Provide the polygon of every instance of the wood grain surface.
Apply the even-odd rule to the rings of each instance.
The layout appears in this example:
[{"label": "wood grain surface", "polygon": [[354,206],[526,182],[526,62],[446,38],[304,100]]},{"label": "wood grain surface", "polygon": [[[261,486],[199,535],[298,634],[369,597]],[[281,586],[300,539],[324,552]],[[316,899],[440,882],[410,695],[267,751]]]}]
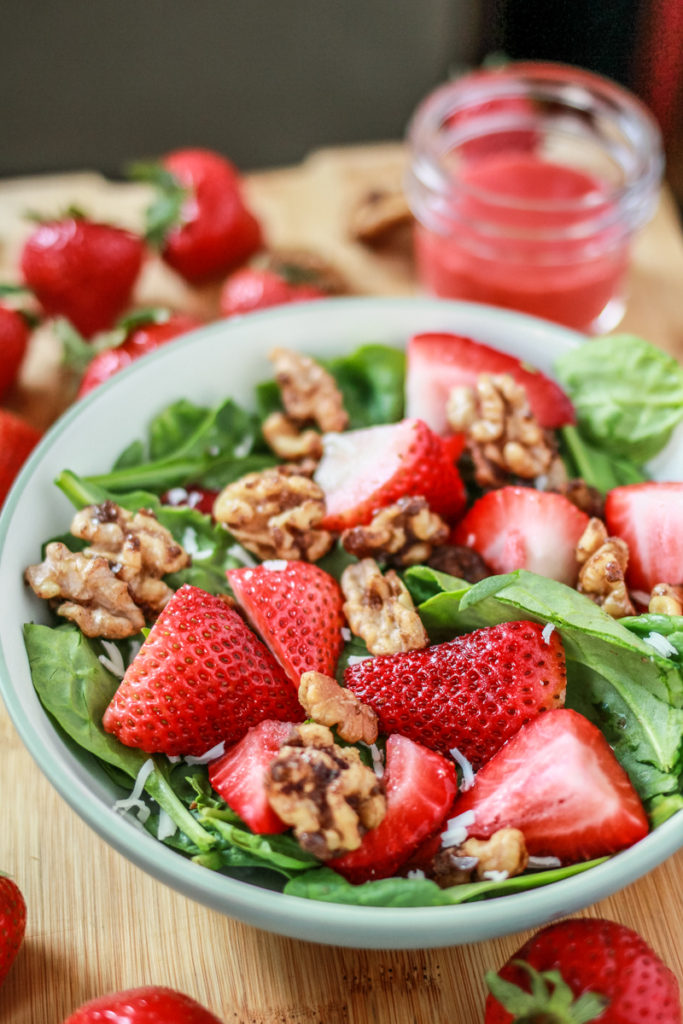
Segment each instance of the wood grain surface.
[{"label": "wood grain surface", "polygon": [[[476,1024],[483,1019],[484,970],[498,966],[529,933],[469,946],[421,951],[366,951],[320,946],[274,936],[236,922],[180,896],[138,870],[96,836],[57,794],[23,747],[4,709],[0,706],[0,868],[15,877],[29,904],[25,944],[0,993],[0,1024],[60,1024],[78,1004],[103,992],[152,983],[179,988],[207,1006],[228,1024]],[[417,290],[406,239],[376,252],[348,238],[349,209],[364,190],[400,180],[404,158],[402,146],[390,144],[316,153],[299,167],[252,175],[247,182],[250,200],[263,220],[271,246],[313,249],[328,258],[345,274],[353,291],[372,294],[410,294]],[[657,215],[635,243],[628,310],[620,329],[639,333],[683,359],[683,242],[671,200],[664,193]],[[94,214],[138,227],[148,193],[140,187],[103,182],[96,174],[0,183],[0,281],[16,276],[17,254],[28,227],[21,216],[26,207],[50,213],[75,201]],[[683,985],[683,850],[636,884],[584,912],[589,916],[608,916],[638,930],[671,965]],[[34,340],[20,384],[9,403],[44,428],[69,401],[68,382],[60,370],[58,345],[45,329]],[[190,291],[153,259],[145,269],[137,297],[141,303],[162,302],[215,317],[217,289]]]}]

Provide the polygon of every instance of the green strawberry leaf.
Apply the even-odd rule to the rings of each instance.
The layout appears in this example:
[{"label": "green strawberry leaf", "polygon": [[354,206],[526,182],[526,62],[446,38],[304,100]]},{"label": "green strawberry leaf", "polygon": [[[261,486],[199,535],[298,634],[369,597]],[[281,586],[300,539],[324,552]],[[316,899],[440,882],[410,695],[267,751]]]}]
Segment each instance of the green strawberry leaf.
[{"label": "green strawberry leaf", "polygon": [[584,991],[577,1000],[558,970],[539,972],[524,960],[513,960],[514,964],[525,971],[529,976],[531,990],[527,991],[491,972],[486,973],[485,980],[491,994],[498,1003],[511,1014],[517,1024],[531,1024],[535,1021],[544,1021],[548,1024],[587,1024],[600,1016],[609,1004],[610,1000],[602,994]]},{"label": "green strawberry leaf", "polygon": [[148,244],[158,249],[162,248],[170,231],[182,223],[183,208],[190,192],[174,175],[158,163],[137,162],[130,165],[127,170],[127,176],[134,180],[156,186],[157,196],[147,209],[145,215],[145,237]]}]

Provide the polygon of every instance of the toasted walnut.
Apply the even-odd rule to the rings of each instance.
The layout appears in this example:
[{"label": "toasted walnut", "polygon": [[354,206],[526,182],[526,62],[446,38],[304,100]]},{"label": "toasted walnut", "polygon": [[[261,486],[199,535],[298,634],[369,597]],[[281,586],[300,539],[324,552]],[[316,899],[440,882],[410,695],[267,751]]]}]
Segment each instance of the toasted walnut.
[{"label": "toasted walnut", "polygon": [[486,840],[470,838],[457,847],[448,847],[440,851],[433,860],[431,873],[435,881],[443,888],[471,881],[474,878],[481,880],[500,877],[513,877],[523,873],[528,863],[528,854],[523,833],[517,829],[505,827],[495,832]]},{"label": "toasted walnut", "polygon": [[383,575],[374,559],[367,558],[345,568],[341,578],[341,587],[346,600],[343,609],[352,632],[364,640],[369,652],[374,655],[395,653],[423,648],[428,644],[428,637],[406,587],[393,569]]},{"label": "toasted walnut", "polygon": [[370,745],[376,742],[378,731],[377,716],[371,707],[365,704],[351,691],[340,686],[335,679],[315,671],[302,673],[298,694],[299,700],[307,715],[321,725],[331,727],[336,726],[339,736],[348,743],[356,743],[360,741]]},{"label": "toasted walnut", "polygon": [[602,519],[604,512],[604,498],[600,491],[589,485],[582,478],[568,479],[564,484],[552,488],[562,494],[578,508],[591,517]]},{"label": "toasted walnut", "polygon": [[297,423],[282,413],[274,412],[267,417],[262,426],[263,435],[270,448],[281,458],[289,460],[308,459],[319,460],[322,455],[322,442],[321,435],[314,429],[300,430]]},{"label": "toasted walnut", "polygon": [[363,764],[356,748],[335,745],[330,729],[314,723],[298,726],[268,768],[265,777],[266,792],[271,807],[284,822],[293,827],[295,836],[303,848],[323,861],[358,848],[366,831],[378,826],[386,813],[386,800],[375,772]]},{"label": "toasted walnut", "polygon": [[377,512],[368,526],[358,526],[344,531],[341,536],[341,543],[348,552],[359,558],[373,557],[380,561],[404,566],[417,564],[428,560],[435,545],[443,544],[447,540],[450,530],[441,517],[431,511],[425,498],[421,496],[408,496]]},{"label": "toasted walnut", "polygon": [[250,473],[224,488],[217,497],[213,507],[213,513],[216,520],[224,524],[237,540],[247,549],[263,559],[277,559],[315,561],[322,557],[332,545],[332,534],[316,528],[326,512],[323,491],[308,477],[275,467],[259,473]]},{"label": "toasted walnut", "polygon": [[134,602],[142,608],[148,618],[157,616],[174,593],[160,578],[166,574],[179,571],[190,563],[190,557],[150,510],[140,510],[133,514],[108,500],[101,504],[84,508],[74,516],[70,529],[73,535],[91,543],[84,553],[89,557],[103,556],[113,565],[116,576],[126,582]]},{"label": "toasted walnut", "polygon": [[434,549],[426,564],[438,571],[457,577],[470,583],[475,583],[492,575],[492,571],[477,552],[473,549],[462,545],[444,545]]},{"label": "toasted walnut", "polygon": [[318,253],[300,249],[271,249],[253,262],[265,269],[271,270],[283,277],[290,283],[313,285],[329,295],[342,294],[349,291],[349,285],[336,267]]},{"label": "toasted walnut", "polygon": [[127,584],[116,576],[106,557],[89,557],[83,552],[71,552],[62,542],[53,542],[47,545],[43,563],[27,567],[25,578],[36,594],[52,603],[58,615],[76,623],[86,636],[110,639],[121,639],[138,634],[145,624],[144,615],[132,598]]},{"label": "toasted walnut", "polygon": [[352,238],[369,245],[380,245],[398,228],[412,223],[412,212],[402,189],[375,188],[364,194],[351,211],[349,230]]},{"label": "toasted walnut", "polygon": [[283,348],[275,348],[268,355],[274,364],[276,379],[280,388],[283,404],[290,419],[300,424],[312,421],[324,432],[335,432],[344,430],[348,423],[348,415],[343,406],[343,399],[332,376],[316,361],[297,352]]},{"label": "toasted walnut", "polygon": [[666,583],[659,583],[653,589],[650,598],[648,609],[649,613],[675,616],[679,616],[683,615],[683,585],[673,585]]},{"label": "toasted walnut", "polygon": [[459,387],[452,389],[448,399],[446,413],[449,425],[455,432],[466,432],[467,446],[473,461],[476,481],[481,487],[497,487],[512,477],[531,479],[557,471],[554,463],[559,462],[553,435],[540,426],[530,409],[525,390],[508,374],[497,375],[480,374],[475,388]]},{"label": "toasted walnut", "polygon": [[608,537],[604,523],[594,516],[589,522],[577,545],[576,556],[581,567],[579,573],[577,590],[587,596],[615,619],[635,614],[625,583],[625,575],[629,554],[628,547],[622,539],[617,537]]}]

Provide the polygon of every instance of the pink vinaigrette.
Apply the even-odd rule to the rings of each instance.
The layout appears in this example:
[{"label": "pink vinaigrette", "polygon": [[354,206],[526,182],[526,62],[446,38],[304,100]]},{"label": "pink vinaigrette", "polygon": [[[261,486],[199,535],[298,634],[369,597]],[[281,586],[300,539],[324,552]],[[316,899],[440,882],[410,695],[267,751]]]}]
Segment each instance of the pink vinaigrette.
[{"label": "pink vinaigrette", "polygon": [[617,323],[623,312],[626,279],[632,236],[653,214],[664,165],[657,124],[635,98],[611,82],[578,69],[546,64],[524,64],[466,76],[436,90],[419,107],[408,130],[412,158],[405,188],[416,219],[415,258],[421,284],[435,295],[516,309],[587,332],[605,331]]}]

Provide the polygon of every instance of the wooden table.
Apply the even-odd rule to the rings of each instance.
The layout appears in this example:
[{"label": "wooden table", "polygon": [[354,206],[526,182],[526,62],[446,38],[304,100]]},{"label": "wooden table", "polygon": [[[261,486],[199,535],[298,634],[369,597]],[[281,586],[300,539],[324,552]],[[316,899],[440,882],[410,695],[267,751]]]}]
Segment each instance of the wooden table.
[{"label": "wooden table", "polygon": [[[274,936],[228,919],[173,892],[135,868],[89,830],[49,784],[22,745],[0,705],[0,868],[14,876],[28,900],[28,924],[24,946],[0,993],[0,1021],[10,1024],[59,1024],[78,1004],[103,992],[150,983],[169,985],[192,995],[229,1024],[473,1024],[481,1021],[485,995],[483,973],[509,956],[527,934],[464,947],[420,951],[376,952],[319,946]],[[355,292],[377,294],[409,294],[416,291],[409,249],[401,242],[381,250],[367,249],[348,238],[348,218],[351,205],[367,188],[399,181],[405,155],[399,145],[318,152],[298,167],[251,175],[247,183],[250,201],[263,220],[271,246],[313,248],[338,266]],[[639,333],[683,359],[683,242],[672,203],[665,193],[654,221],[644,230],[635,247],[628,310],[620,329]],[[25,207],[50,212],[76,201],[90,212],[137,227],[148,194],[141,187],[106,183],[93,174],[0,183],[0,281],[16,275],[16,257],[28,226],[19,219]],[[683,850],[645,878],[585,912],[588,916],[606,916],[637,929],[666,959],[683,983]],[[45,427],[65,405],[66,397],[55,340],[44,330],[35,339],[19,387],[9,403]],[[153,260],[142,275],[138,301],[166,302],[215,317],[217,290],[189,291]]]}]

